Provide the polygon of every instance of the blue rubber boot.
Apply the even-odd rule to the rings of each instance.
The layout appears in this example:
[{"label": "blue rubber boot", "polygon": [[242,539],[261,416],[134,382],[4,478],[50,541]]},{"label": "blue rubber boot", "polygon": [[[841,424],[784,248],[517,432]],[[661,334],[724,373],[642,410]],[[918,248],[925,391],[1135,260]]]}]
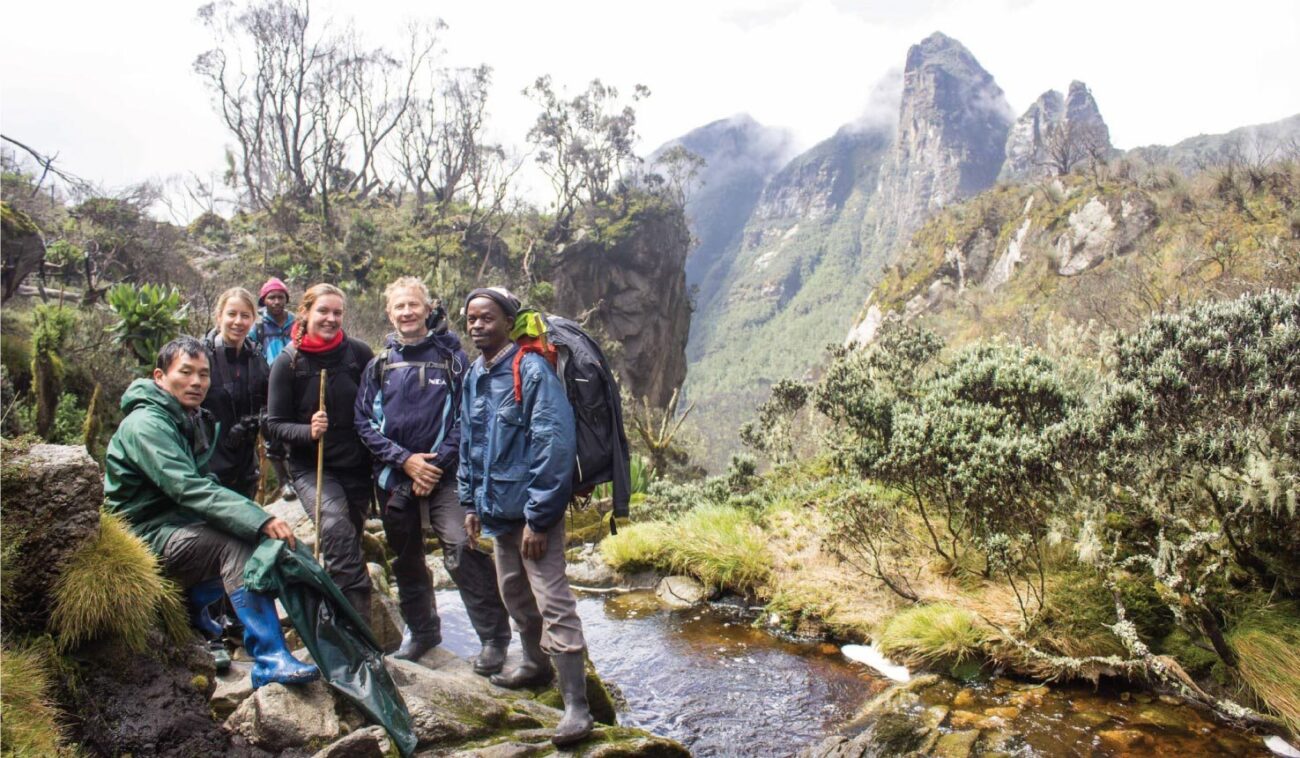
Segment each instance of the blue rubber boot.
[{"label": "blue rubber boot", "polygon": [[208,640],[220,639],[223,629],[211,616],[208,609],[213,604],[221,599],[224,594],[224,589],[221,579],[216,578],[191,586],[188,591],[189,611],[191,624]]},{"label": "blue rubber boot", "polygon": [[273,599],[269,595],[247,591],[242,587],[229,595],[236,614],[245,627],[244,642],[245,650],[255,659],[251,677],[253,689],[257,689],[268,683],[297,684],[309,682],[319,678],[320,672],[316,666],[299,661],[291,655],[286,646]]},{"label": "blue rubber boot", "polygon": [[223,627],[212,618],[209,608],[224,597],[224,587],[220,579],[216,578],[192,586],[187,590],[190,621],[193,627],[199,631],[206,641],[216,669],[219,674],[230,669],[231,658],[222,641]]}]

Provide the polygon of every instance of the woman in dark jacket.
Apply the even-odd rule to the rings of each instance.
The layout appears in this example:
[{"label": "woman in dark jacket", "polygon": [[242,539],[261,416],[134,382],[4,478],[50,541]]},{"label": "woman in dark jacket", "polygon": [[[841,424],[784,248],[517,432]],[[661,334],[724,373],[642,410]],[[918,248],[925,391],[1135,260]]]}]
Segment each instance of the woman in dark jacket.
[{"label": "woman in dark jacket", "polygon": [[218,299],[214,315],[215,327],[204,338],[211,372],[211,387],[201,406],[213,414],[220,425],[220,433],[208,467],[209,472],[216,475],[222,485],[252,499],[256,493],[260,474],[256,450],[260,416],[266,408],[269,370],[258,348],[247,338],[256,318],[256,308],[252,295],[245,289],[236,287],[225,291]]},{"label": "woman in dark jacket", "polygon": [[[299,307],[292,346],[286,347],[271,367],[266,428],[271,438],[287,444],[289,470],[306,514],[314,519],[317,499],[316,470],[318,440],[324,440],[324,473],[321,499],[320,550],[328,573],[361,616],[370,621],[371,583],[362,554],[361,537],[372,496],[372,479],[369,452],[359,439],[353,421],[353,410],[363,367],[373,358],[373,352],[365,343],[346,337],[342,329],[346,303],[344,293],[333,285],[317,284],[306,291]],[[318,407],[321,369],[326,371],[325,407]]]}]

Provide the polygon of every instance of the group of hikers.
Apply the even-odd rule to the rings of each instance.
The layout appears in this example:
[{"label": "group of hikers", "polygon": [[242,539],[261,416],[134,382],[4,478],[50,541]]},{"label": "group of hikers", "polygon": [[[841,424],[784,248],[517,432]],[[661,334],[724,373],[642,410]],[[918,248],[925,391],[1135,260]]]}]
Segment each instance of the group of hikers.
[{"label": "group of hikers", "polygon": [[[106,450],[106,501],[156,553],[165,572],[186,590],[193,625],[212,641],[224,631],[212,615],[227,606],[243,626],[243,645],[252,659],[252,685],[306,683],[321,676],[317,666],[297,660],[287,649],[272,595],[244,588],[245,564],[264,537],[296,547],[294,529],[255,503],[261,472],[259,444],[286,490],[318,524],[316,538],[324,568],[355,611],[370,624],[372,586],[362,549],[363,525],[376,501],[389,545],[405,631],[394,657],[414,661],[442,642],[433,584],[425,558],[425,531],[438,536],[445,566],[455,582],[481,646],[472,668],[499,686],[522,689],[558,681],[566,710],[551,740],[562,746],[588,737],[593,724],[586,698],[586,641],[565,571],[565,510],[572,496],[577,440],[574,412],[557,372],[543,355],[523,350],[510,336],[522,304],[503,287],[475,288],[464,301],[467,333],[479,355],[471,364],[443,309],[420,279],[404,276],[386,287],[386,313],[393,330],[378,353],[344,332],[348,298],[335,286],[317,283],[303,293],[296,313],[289,313],[290,290],[278,277],[267,280],[256,297],[239,286],[221,293],[213,315],[215,326],[203,339],[181,336],[161,348],[151,377],[133,381],[121,400],[124,417]],[[504,670],[514,619],[522,649],[518,666]],[[477,548],[479,535],[493,538],[492,557]]]}]

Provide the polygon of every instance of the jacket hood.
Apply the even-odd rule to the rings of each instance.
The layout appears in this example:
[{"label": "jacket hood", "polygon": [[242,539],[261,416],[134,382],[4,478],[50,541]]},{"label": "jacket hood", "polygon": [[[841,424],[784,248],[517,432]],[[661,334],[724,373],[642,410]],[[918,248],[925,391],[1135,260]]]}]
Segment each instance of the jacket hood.
[{"label": "jacket hood", "polygon": [[123,395],[120,405],[123,415],[128,414],[138,408],[152,405],[161,409],[174,421],[179,425],[184,425],[186,420],[186,413],[178,400],[173,396],[161,388],[150,378],[141,378],[133,381]]},{"label": "jacket hood", "polygon": [[455,333],[445,329],[430,331],[421,341],[407,345],[401,342],[396,332],[389,333],[385,339],[385,347],[392,349],[422,348],[430,345],[434,345],[452,355],[461,349],[461,343],[459,338]]}]

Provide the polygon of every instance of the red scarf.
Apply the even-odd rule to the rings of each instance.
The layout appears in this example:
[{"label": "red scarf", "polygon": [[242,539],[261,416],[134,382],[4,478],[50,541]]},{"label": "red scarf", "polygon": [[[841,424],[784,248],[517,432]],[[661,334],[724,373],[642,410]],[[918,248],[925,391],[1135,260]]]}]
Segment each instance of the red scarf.
[{"label": "red scarf", "polygon": [[294,338],[300,350],[307,353],[316,354],[328,352],[340,346],[345,338],[344,331],[340,328],[330,340],[325,340],[314,334],[302,334],[305,328],[305,320],[300,320],[294,324]]}]

